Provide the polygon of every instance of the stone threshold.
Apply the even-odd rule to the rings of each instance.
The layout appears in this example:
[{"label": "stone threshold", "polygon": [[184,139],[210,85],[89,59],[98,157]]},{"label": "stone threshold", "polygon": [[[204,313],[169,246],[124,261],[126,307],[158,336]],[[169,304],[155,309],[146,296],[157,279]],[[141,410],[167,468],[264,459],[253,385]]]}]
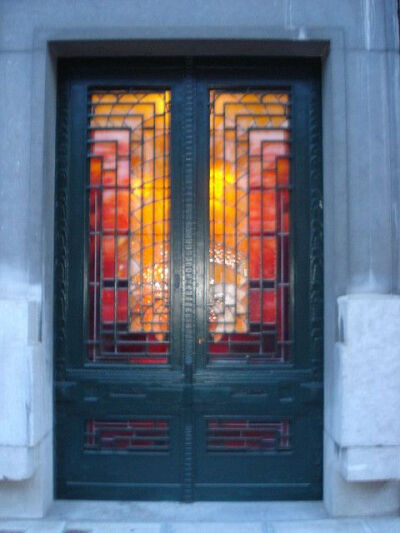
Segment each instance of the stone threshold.
[{"label": "stone threshold", "polygon": [[333,519],[328,517],[321,502],[250,502],[246,503],[228,502],[199,502],[191,504],[185,504],[173,502],[120,502],[86,501],[56,501],[45,518],[34,520],[0,520],[0,533],[400,533],[400,516],[392,516],[372,518]]}]

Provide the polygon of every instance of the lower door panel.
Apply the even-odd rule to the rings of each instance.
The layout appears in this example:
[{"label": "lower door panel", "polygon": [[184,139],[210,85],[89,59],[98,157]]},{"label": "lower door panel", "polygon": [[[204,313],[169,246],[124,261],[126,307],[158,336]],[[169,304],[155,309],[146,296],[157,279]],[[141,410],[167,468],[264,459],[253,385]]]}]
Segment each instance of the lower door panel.
[{"label": "lower door panel", "polygon": [[183,414],[177,409],[172,412],[160,406],[143,406],[139,411],[132,408],[89,408],[71,404],[63,404],[57,416],[58,471],[58,496],[64,498],[139,500],[182,500],[182,466]]}]

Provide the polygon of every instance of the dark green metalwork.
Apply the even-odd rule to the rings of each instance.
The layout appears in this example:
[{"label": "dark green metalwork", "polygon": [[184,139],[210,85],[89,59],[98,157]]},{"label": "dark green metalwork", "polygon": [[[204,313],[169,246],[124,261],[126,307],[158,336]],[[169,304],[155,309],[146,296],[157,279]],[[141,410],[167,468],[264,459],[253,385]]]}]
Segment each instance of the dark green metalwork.
[{"label": "dark green metalwork", "polygon": [[[138,59],[133,60],[67,61],[59,63],[59,82],[55,257],[56,464],[57,496],[63,498],[168,500],[244,500],[317,499],[321,497],[322,419],[322,345],[323,331],[321,134],[319,64],[311,61],[281,61],[269,59],[198,58]],[[88,177],[86,165],[87,91],[94,88],[153,88],[170,88],[172,95],[171,153],[172,216],[171,227],[172,270],[171,364],[163,368],[88,364],[85,351],[87,304],[87,249],[88,206],[85,193]],[[206,290],[208,247],[208,161],[209,147],[208,92],[213,88],[250,90],[276,88],[290,90],[292,103],[291,217],[293,226],[291,277],[292,281],[291,307],[294,347],[290,364],[231,365],[215,366],[207,364],[205,343],[200,342],[207,337]],[[168,449],[161,452],[153,449],[130,453],[85,449],[86,420],[147,420],[152,418],[166,421],[168,428]],[[275,450],[266,445],[264,451],[214,452],[207,443],[209,424],[247,421],[269,428],[285,420],[289,425],[288,445]]]}]

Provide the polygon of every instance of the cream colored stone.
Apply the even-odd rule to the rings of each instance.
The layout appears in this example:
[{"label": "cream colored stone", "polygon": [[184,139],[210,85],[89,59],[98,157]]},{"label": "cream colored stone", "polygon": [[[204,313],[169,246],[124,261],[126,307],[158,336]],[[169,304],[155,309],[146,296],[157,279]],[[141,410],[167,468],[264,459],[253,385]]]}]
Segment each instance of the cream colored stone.
[{"label": "cream colored stone", "polygon": [[362,447],[355,447],[343,448],[340,452],[340,469],[344,478],[349,481],[400,480],[400,446],[382,446]]},{"label": "cream colored stone", "polygon": [[343,343],[336,352],[337,360],[335,382],[337,407],[334,417],[333,437],[341,447],[360,446],[400,446],[400,297],[384,295],[350,295],[339,298],[339,320],[342,333]]}]

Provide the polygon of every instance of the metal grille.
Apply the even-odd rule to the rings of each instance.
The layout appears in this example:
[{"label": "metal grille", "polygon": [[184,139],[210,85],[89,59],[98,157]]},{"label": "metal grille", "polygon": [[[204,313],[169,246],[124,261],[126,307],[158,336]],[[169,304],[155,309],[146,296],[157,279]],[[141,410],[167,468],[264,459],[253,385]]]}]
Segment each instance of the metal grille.
[{"label": "metal grille", "polygon": [[207,451],[216,452],[271,452],[288,451],[291,447],[290,424],[288,420],[274,422],[264,419],[209,419],[207,427]]},{"label": "metal grille", "polygon": [[169,421],[164,419],[133,419],[129,420],[92,420],[86,421],[86,425],[84,449],[87,451],[107,451],[130,452],[145,452],[150,451],[167,452],[170,446]]},{"label": "metal grille", "polygon": [[209,361],[214,362],[288,362],[290,357],[289,299],[290,295],[289,264],[290,222],[289,218],[290,124],[290,99],[288,93],[267,91],[243,92],[227,92],[212,90],[210,94],[210,229],[209,296]]},{"label": "metal grille", "polygon": [[170,130],[170,92],[118,91],[95,91],[90,94],[89,108],[88,149],[90,179],[89,190],[90,205],[89,312],[89,360],[93,362],[155,364],[168,363],[169,339],[170,269],[169,265],[170,221],[170,187],[169,154]]}]

